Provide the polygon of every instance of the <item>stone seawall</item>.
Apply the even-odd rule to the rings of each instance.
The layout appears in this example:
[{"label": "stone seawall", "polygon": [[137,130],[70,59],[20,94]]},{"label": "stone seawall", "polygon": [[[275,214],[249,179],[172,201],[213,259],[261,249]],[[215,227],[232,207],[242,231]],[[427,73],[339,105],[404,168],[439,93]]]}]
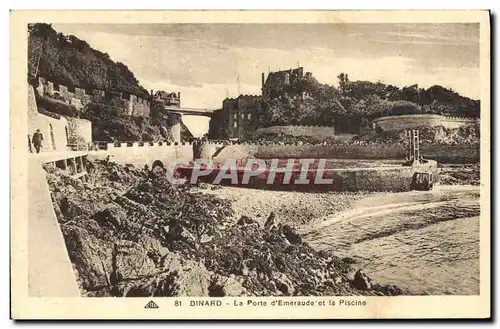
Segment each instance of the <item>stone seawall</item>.
[{"label": "stone seawall", "polygon": [[255,136],[258,136],[268,134],[282,134],[289,135],[297,137],[302,136],[314,137],[319,138],[324,138],[335,137],[335,130],[333,127],[317,126],[297,126],[292,125],[288,126],[275,126],[262,128],[258,128],[255,132]]},{"label": "stone seawall", "polygon": [[75,86],[67,86],[55,83],[44,78],[40,77],[38,83],[37,90],[40,96],[45,96],[56,97],[65,101],[65,102],[74,106],[78,109],[81,109],[90,102],[99,102],[105,99],[121,99],[127,102],[128,108],[128,115],[139,116],[149,116],[150,110],[150,101],[142,97],[122,91],[112,91],[95,88],[83,88]]},{"label": "stone seawall", "polygon": [[[265,144],[240,144],[228,145],[223,148],[213,160],[217,162],[223,162],[227,159],[241,159],[250,157],[261,158],[312,158],[345,159],[388,160],[393,159],[404,160],[406,157],[406,148],[404,144],[400,143],[386,144],[376,143],[374,144],[353,144],[315,145],[293,145]],[[421,154],[424,158],[436,160],[440,163],[475,163],[479,162],[480,149],[479,144],[459,144],[455,145],[435,144],[422,144],[420,150]]]},{"label": "stone seawall", "polygon": [[467,124],[477,123],[478,119],[471,118],[451,117],[432,114],[423,114],[421,115],[402,115],[381,117],[373,120],[374,128],[381,127],[379,128],[385,131],[394,131],[404,129],[418,128],[423,126],[430,127],[442,126],[447,129],[455,129]]},{"label": "stone seawall", "polygon": [[351,144],[347,145],[340,144],[338,145],[286,145],[272,144],[268,145],[252,144],[227,145],[214,160],[222,162],[229,158],[233,158],[237,159],[249,157],[262,158],[327,158],[350,159],[405,159],[406,151],[404,144],[384,144],[362,145]]}]

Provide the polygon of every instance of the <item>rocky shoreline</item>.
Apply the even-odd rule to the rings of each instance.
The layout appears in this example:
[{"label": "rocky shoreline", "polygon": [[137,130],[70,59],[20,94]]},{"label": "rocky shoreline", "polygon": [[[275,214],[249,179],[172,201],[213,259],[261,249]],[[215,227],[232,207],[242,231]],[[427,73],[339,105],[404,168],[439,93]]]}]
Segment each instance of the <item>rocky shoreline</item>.
[{"label": "rocky shoreline", "polygon": [[253,213],[235,215],[230,201],[202,191],[198,187],[169,185],[162,171],[122,166],[112,162],[98,160],[85,162],[89,173],[85,181],[74,179],[58,169],[46,168],[54,207],[83,296],[270,296],[398,295],[405,293],[397,287],[376,284],[360,270],[354,270],[352,258],[342,259],[329,252],[316,251],[308,245],[290,224],[294,220],[272,212],[259,219],[253,218]]}]

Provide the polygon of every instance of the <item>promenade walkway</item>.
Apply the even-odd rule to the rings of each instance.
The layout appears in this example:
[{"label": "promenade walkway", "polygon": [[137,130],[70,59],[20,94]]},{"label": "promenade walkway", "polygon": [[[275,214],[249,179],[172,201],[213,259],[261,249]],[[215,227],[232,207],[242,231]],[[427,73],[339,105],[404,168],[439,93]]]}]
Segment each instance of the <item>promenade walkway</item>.
[{"label": "promenade walkway", "polygon": [[[28,214],[28,292],[31,297],[79,297],[80,293],[76,283],[76,278],[72,268],[64,241],[52,204],[50,193],[42,163],[49,160],[54,161],[64,158],[66,152],[48,152],[39,154],[30,154],[29,158],[28,189],[29,193]],[[70,153],[74,155],[75,151]]]}]

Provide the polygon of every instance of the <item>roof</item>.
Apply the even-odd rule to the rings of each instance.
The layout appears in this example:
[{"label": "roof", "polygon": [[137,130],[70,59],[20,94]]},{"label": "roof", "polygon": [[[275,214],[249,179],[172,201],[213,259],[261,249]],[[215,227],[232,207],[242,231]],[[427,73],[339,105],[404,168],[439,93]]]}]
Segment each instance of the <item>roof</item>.
[{"label": "roof", "polygon": [[177,98],[177,94],[174,92],[169,92],[171,93],[164,91],[160,90],[155,93],[155,96],[161,96],[159,97],[163,99],[170,98]]}]

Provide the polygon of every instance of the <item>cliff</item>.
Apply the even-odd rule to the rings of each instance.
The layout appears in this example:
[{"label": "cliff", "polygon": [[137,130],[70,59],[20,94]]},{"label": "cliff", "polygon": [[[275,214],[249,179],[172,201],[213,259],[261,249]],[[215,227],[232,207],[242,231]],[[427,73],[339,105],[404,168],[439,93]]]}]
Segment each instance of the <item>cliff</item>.
[{"label": "cliff", "polygon": [[113,61],[107,54],[92,48],[88,43],[72,35],[68,36],[58,33],[49,24],[38,23],[29,25],[28,51],[30,59],[37,59],[40,53],[39,62],[35,60],[29,62],[29,71],[34,72],[38,63],[38,75],[59,84],[84,88],[95,88],[127,92],[146,98],[150,97],[148,91],[141,86],[133,74],[125,64]]}]

